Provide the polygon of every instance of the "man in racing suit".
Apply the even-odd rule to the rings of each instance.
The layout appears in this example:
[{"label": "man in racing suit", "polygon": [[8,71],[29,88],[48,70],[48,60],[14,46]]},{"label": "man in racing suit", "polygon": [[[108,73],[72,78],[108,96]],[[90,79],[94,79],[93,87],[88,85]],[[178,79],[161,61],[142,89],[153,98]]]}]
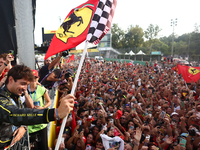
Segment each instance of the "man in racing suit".
[{"label": "man in racing suit", "polygon": [[[36,124],[47,123],[50,121],[54,121],[56,119],[60,120],[58,119],[64,118],[72,109],[73,111],[74,101],[74,96],[70,95],[68,95],[61,100],[61,102],[60,106],[56,109],[35,109],[23,108],[21,102],[19,98],[19,96],[27,90],[27,86],[29,83],[34,77],[32,73],[31,69],[23,65],[15,65],[8,73],[7,80],[6,80],[4,88],[0,90],[0,150],[4,149],[8,146],[12,143],[20,142],[20,141],[25,134],[26,130],[26,126],[24,125],[32,125]],[[14,144],[14,146],[10,149],[21,149],[18,144]]]}]

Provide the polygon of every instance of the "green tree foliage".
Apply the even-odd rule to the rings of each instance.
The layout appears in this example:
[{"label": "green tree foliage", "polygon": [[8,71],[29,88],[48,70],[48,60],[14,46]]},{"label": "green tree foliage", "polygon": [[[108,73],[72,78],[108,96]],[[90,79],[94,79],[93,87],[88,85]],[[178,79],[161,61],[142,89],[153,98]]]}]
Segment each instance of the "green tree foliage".
[{"label": "green tree foliage", "polygon": [[152,24],[151,23],[144,33],[145,37],[145,38],[149,40],[150,51],[150,55],[152,50],[151,49],[153,43],[155,43],[154,39],[158,36],[158,34],[161,30],[158,25],[155,25],[155,26]]},{"label": "green tree foliage", "polygon": [[152,46],[152,51],[160,51],[164,54],[167,55],[171,54],[168,52],[170,52],[169,50],[169,46],[158,39],[156,39],[155,38],[154,43]]},{"label": "green tree foliage", "polygon": [[119,25],[114,23],[112,26],[111,30],[112,36],[112,47],[117,49],[122,48],[123,48],[124,44],[123,42],[124,40],[125,34],[123,30],[118,26]]},{"label": "green tree foliage", "polygon": [[128,47],[139,47],[143,44],[144,40],[143,38],[144,34],[143,29],[137,25],[135,27],[131,25],[128,29],[127,33],[125,35],[125,43],[126,47],[125,45],[126,49]]},{"label": "green tree foliage", "polygon": [[174,54],[178,54],[177,55],[181,53],[183,54],[181,55],[187,55],[188,45],[189,44],[184,41],[178,41],[180,42],[176,43],[174,50]]},{"label": "green tree foliage", "polygon": [[[171,35],[167,37],[166,36],[158,39],[156,38],[161,30],[157,25],[155,26],[151,24],[149,26],[145,32],[143,32],[143,29],[137,25],[136,26],[130,25],[126,31],[123,31],[123,30],[119,28],[118,24],[113,24],[112,27],[112,47],[116,49],[123,53],[128,52],[132,50],[137,53],[140,49],[141,50],[147,54],[150,54],[152,50],[153,51],[160,51],[165,55],[171,55],[172,43],[172,35]],[[200,36],[199,27],[196,23],[194,27],[195,27],[194,32],[190,33],[184,34],[180,36],[175,35],[174,42],[174,54],[176,55],[180,55],[184,56],[188,55],[188,50],[190,56],[193,55],[200,55]],[[145,37],[147,40],[143,41]]]}]

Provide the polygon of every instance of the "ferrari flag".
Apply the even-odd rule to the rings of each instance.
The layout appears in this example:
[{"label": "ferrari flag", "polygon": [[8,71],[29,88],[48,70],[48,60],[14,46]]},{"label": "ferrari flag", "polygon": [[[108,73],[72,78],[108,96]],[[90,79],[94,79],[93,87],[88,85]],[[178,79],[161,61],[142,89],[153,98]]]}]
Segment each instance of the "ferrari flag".
[{"label": "ferrari flag", "polygon": [[178,68],[178,74],[182,74],[183,77],[186,82],[187,83],[188,83],[192,81],[197,82],[200,78],[200,67],[183,66],[178,64],[177,66]]},{"label": "ferrari flag", "polygon": [[99,0],[99,2],[96,11],[92,20],[88,34],[86,41],[87,41],[96,45],[96,44],[100,43],[99,42],[109,30],[111,26],[111,24],[114,14],[117,3],[117,0]]},{"label": "ferrari flag", "polygon": [[73,9],[72,9],[65,19],[63,23],[61,24],[59,28],[56,32],[53,38],[46,54],[45,59],[46,59],[51,56],[58,53],[75,47],[86,39],[91,22],[93,16],[95,12],[97,6],[99,2],[99,0],[88,0],[88,1]]}]

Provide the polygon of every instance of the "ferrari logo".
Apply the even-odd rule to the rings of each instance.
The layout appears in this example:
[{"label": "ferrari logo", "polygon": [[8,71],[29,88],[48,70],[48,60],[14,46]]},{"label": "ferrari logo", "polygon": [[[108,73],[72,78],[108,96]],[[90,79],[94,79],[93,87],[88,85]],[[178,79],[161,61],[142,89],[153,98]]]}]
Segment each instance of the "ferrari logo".
[{"label": "ferrari logo", "polygon": [[188,72],[193,75],[195,75],[199,73],[200,73],[200,70],[193,68],[189,68]]},{"label": "ferrari logo", "polygon": [[74,38],[78,36],[84,32],[87,28],[90,22],[92,16],[93,10],[87,7],[83,7],[85,8],[78,8],[74,9],[74,10],[65,20],[61,25],[57,31],[56,33],[56,37],[65,43],[67,43],[68,38]]}]

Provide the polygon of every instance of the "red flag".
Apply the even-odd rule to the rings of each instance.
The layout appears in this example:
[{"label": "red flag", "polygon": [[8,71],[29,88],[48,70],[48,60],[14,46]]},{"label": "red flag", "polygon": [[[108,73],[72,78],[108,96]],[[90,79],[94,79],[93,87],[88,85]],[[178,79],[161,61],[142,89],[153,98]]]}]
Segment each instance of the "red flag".
[{"label": "red flag", "polygon": [[75,54],[71,55],[69,59],[67,61],[68,64],[71,60],[75,60],[74,55]]},{"label": "red flag", "polygon": [[189,76],[190,79],[196,83],[197,83],[197,82],[200,78],[200,67],[190,67],[188,71],[189,71],[190,75]]},{"label": "red flag", "polygon": [[76,126],[75,113],[75,109],[74,107],[72,114],[72,134]]},{"label": "red flag", "polygon": [[132,61],[128,63],[127,66],[134,66],[133,62]]},{"label": "red flag", "polygon": [[71,10],[69,14],[67,16],[64,21],[56,32],[56,33],[53,38],[46,54],[45,59],[46,59],[51,56],[58,53],[75,47],[86,39],[91,22],[92,18],[94,14],[99,1],[100,0],[88,0],[87,2],[82,4],[79,6]]},{"label": "red flag", "polygon": [[192,81],[197,82],[198,80],[199,78],[200,80],[200,67],[196,67],[184,66],[178,64],[177,66],[178,68],[178,74],[182,74],[183,77],[187,84],[188,83]]},{"label": "red flag", "polygon": [[178,72],[178,70],[177,66],[173,66],[175,67],[172,67],[172,71],[173,70],[177,72]]},{"label": "red flag", "polygon": [[177,64],[178,70],[178,74],[182,74],[183,78],[186,82],[187,83],[191,82],[191,79],[189,77],[189,71],[188,73],[189,66],[184,66]]}]

